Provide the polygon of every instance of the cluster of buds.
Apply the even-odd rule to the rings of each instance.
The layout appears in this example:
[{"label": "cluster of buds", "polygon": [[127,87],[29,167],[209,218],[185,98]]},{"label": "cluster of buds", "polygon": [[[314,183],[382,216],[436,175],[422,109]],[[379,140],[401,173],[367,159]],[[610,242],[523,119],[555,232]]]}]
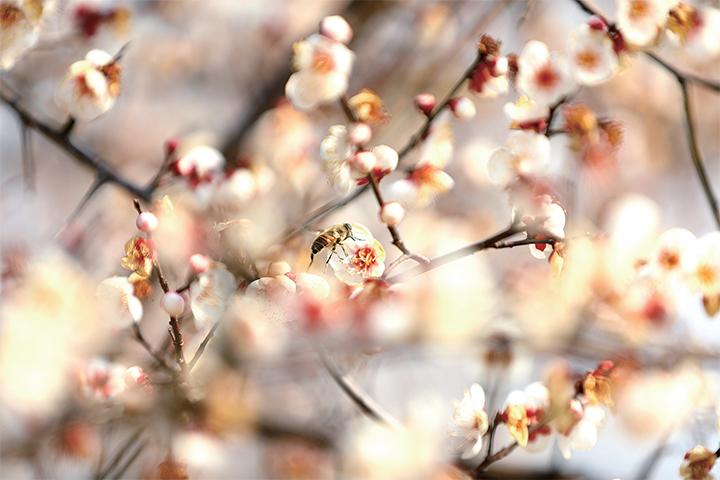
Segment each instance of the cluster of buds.
[{"label": "cluster of buds", "polygon": [[487,35],[483,35],[478,46],[478,60],[474,69],[469,78],[468,85],[469,90],[484,98],[493,98],[507,93],[509,85],[508,75],[510,71],[508,58],[500,56],[500,42]]},{"label": "cluster of buds", "polygon": [[130,11],[127,7],[119,6],[114,6],[104,9],[90,3],[83,3],[76,6],[72,13],[75,26],[80,33],[88,38],[94,37],[102,26],[106,25],[112,27],[116,32],[123,33],[128,29],[128,25],[130,18]]}]

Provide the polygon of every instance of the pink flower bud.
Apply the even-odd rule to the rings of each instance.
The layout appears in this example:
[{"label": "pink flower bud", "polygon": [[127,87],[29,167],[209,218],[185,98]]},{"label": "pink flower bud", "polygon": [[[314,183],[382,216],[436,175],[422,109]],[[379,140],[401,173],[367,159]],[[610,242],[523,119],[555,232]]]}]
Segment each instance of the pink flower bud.
[{"label": "pink flower bud", "polygon": [[428,116],[432,113],[435,108],[436,104],[436,99],[434,95],[427,93],[423,93],[416,95],[414,99],[415,105],[422,113]]},{"label": "pink flower bud", "polygon": [[452,111],[456,118],[463,120],[468,120],[473,118],[476,114],[476,109],[474,103],[467,97],[462,96],[451,99],[449,104]]},{"label": "pink flower bud", "polygon": [[352,39],[353,31],[351,27],[345,19],[338,15],[324,17],[320,23],[319,32],[326,37],[341,43],[346,44]]},{"label": "pink flower bud", "polygon": [[372,130],[370,126],[364,123],[355,123],[350,126],[349,135],[350,141],[355,145],[363,145],[367,143],[371,140],[372,136]]},{"label": "pink flower bud", "polygon": [[358,172],[364,175],[369,174],[373,169],[377,163],[377,159],[374,153],[367,151],[357,152],[350,161],[350,166]]},{"label": "pink flower bud", "polygon": [[179,146],[179,140],[175,138],[170,138],[172,139],[168,139],[165,143],[165,147],[166,155],[170,156],[170,155],[174,154]]},{"label": "pink flower bud", "polygon": [[608,26],[604,19],[600,17],[596,16],[592,16],[587,22],[589,27],[594,30],[599,31],[605,32],[608,30]]},{"label": "pink flower bud", "polygon": [[149,233],[153,231],[157,228],[158,224],[158,220],[156,216],[152,213],[147,211],[141,213],[137,216],[136,223],[137,228],[142,232]]},{"label": "pink flower bud", "polygon": [[182,296],[176,292],[172,291],[165,293],[161,300],[161,306],[169,316],[174,317],[178,317],[184,312],[185,302]]},{"label": "pink flower bud", "polygon": [[131,387],[137,385],[141,385],[143,386],[148,384],[150,380],[146,374],[141,367],[137,366],[133,366],[128,368],[125,373],[124,378],[127,387]]},{"label": "pink flower bud", "polygon": [[380,217],[383,223],[390,226],[394,226],[400,223],[404,217],[405,211],[401,204],[397,202],[388,202],[383,205],[380,211]]},{"label": "pink flower bud", "polygon": [[200,274],[206,272],[210,268],[211,262],[210,258],[204,255],[200,254],[194,254],[189,258],[191,268],[195,274]]}]

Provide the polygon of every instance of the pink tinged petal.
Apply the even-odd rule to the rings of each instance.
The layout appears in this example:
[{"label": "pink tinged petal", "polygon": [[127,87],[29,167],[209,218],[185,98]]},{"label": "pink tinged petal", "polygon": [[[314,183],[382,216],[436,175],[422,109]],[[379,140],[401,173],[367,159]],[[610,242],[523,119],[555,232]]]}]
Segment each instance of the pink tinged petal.
[{"label": "pink tinged petal", "polygon": [[488,177],[492,183],[503,186],[507,185],[515,179],[516,173],[512,165],[513,155],[508,149],[503,147],[497,150],[492,154],[487,163],[487,171]]},{"label": "pink tinged petal", "polygon": [[597,427],[590,421],[582,419],[574,427],[569,436],[572,448],[578,451],[589,451],[594,447],[597,441],[597,433],[598,435]]},{"label": "pink tinged petal", "polygon": [[473,408],[477,411],[483,410],[485,405],[485,393],[482,387],[478,384],[473,384],[470,388],[470,394],[472,401]]}]

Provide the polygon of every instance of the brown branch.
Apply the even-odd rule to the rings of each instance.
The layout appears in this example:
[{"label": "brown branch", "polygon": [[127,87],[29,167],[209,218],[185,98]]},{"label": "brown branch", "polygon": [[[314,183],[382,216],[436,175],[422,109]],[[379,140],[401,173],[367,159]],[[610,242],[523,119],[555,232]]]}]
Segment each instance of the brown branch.
[{"label": "brown branch", "polygon": [[[64,125],[57,128],[37,118],[27,110],[19,104],[18,100],[13,98],[4,91],[0,91],[0,99],[16,113],[22,123],[44,135],[48,139],[83,165],[95,171],[98,178],[104,178],[106,181],[117,185],[136,197],[149,201],[152,194],[152,189],[148,187],[142,187],[121,176],[109,165],[95,154],[85,150],[73,142],[68,135],[72,132]],[[4,89],[9,89],[4,83],[3,84]]]},{"label": "brown branch", "polygon": [[133,433],[128,438],[118,449],[116,453],[109,462],[105,469],[101,470],[95,477],[95,480],[101,480],[107,477],[115,468],[120,462],[125,454],[135,443],[140,437],[147,427],[142,426]]},{"label": "brown branch", "polygon": [[397,283],[438,268],[446,264],[483,250],[494,248],[508,248],[516,245],[504,244],[499,243],[502,241],[517,234],[523,232],[516,224],[512,224],[506,229],[488,238],[463,247],[430,260],[429,262],[391,277],[387,280],[389,284]]},{"label": "brown branch", "polygon": [[136,339],[161,367],[168,371],[172,373],[176,373],[174,369],[170,366],[160,354],[155,351],[147,340],[142,333],[139,325],[137,322],[133,322],[132,327],[134,335]]},{"label": "brown branch", "polygon": [[200,359],[210,341],[211,341],[216,331],[220,324],[219,321],[214,324],[205,337],[202,341],[195,353],[188,366],[188,371],[191,371]]}]

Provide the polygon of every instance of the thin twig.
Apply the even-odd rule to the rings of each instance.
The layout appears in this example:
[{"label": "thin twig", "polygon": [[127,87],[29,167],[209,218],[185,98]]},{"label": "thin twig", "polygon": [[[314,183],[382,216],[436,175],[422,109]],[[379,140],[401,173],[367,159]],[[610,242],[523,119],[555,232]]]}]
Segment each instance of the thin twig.
[{"label": "thin twig", "polygon": [[365,393],[348,377],[341,371],[334,361],[323,347],[319,346],[316,349],[326,369],[337,384],[360,409],[360,410],[370,418],[382,424],[392,428],[401,428],[400,422],[396,419],[374,400]]},{"label": "thin twig", "polygon": [[129,467],[132,465],[142,452],[149,442],[149,440],[145,439],[137,446],[135,450],[128,458],[115,474],[113,478],[115,480],[120,480],[123,476]]},{"label": "thin twig", "polygon": [[139,325],[137,322],[133,322],[132,326],[133,332],[137,341],[142,345],[144,349],[148,352],[159,365],[168,371],[175,373],[175,371],[165,360],[159,353],[155,351],[147,340],[142,333]]},{"label": "thin twig", "polygon": [[23,176],[26,188],[32,192],[35,188],[35,162],[31,144],[31,130],[29,126],[26,122],[21,122],[21,139]]},{"label": "thin twig", "polygon": [[196,351],[188,366],[188,371],[191,371],[200,359],[210,341],[211,341],[214,335],[220,324],[219,320],[212,327],[206,335]]},{"label": "thin twig", "polygon": [[129,448],[135,443],[145,430],[146,426],[141,426],[133,433],[128,438],[118,449],[116,453],[105,468],[96,475],[95,480],[101,480],[107,477],[112,471],[118,465]]},{"label": "thin twig", "polygon": [[[39,132],[80,163],[94,170],[98,176],[106,178],[108,182],[115,184],[124,189],[133,195],[148,202],[152,194],[152,190],[144,187],[139,186],[117,173],[114,169],[98,156],[83,149],[71,141],[66,130],[67,125],[59,127],[54,127],[40,120],[19,104],[19,102],[3,91],[0,91],[0,100],[14,110],[21,122]],[[3,84],[3,89],[10,89],[7,85]]]}]

